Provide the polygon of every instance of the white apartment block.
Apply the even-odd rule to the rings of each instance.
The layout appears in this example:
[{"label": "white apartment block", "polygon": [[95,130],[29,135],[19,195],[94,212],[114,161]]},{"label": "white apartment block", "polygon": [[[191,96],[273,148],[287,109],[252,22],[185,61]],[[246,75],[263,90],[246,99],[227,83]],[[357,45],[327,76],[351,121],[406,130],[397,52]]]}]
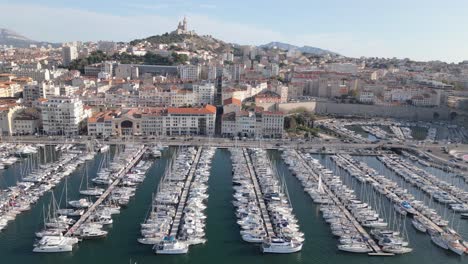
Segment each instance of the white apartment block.
[{"label": "white apartment block", "polygon": [[19,84],[15,83],[11,83],[7,82],[8,83],[1,83],[0,81],[0,97],[15,97],[18,93],[22,91],[21,87]]},{"label": "white apartment block", "polygon": [[29,77],[33,79],[34,81],[41,82],[45,81],[50,80],[50,71],[47,69],[29,69],[25,68],[23,69],[19,69],[12,71],[12,75],[13,74],[18,77]]},{"label": "white apartment block", "polygon": [[66,46],[62,47],[62,56],[63,64],[64,66],[68,66],[72,61],[78,58],[78,51],[76,46]]},{"label": "white apartment block", "polygon": [[235,136],[260,138],[264,137],[269,138],[281,138],[284,132],[284,114],[280,112],[265,112],[241,111],[239,112],[232,112],[223,115],[222,124],[222,135],[231,137]]},{"label": "white apartment block", "polygon": [[199,108],[168,108],[167,115],[164,120],[165,135],[204,135],[213,136],[215,133],[216,107],[211,105],[207,105]]},{"label": "white apartment block", "polygon": [[192,91],[183,89],[177,89],[171,91],[170,101],[170,105],[174,107],[192,106],[196,104],[195,95]]},{"label": "white apartment block", "polygon": [[359,102],[369,104],[373,103],[375,99],[375,96],[373,91],[365,90],[360,90],[358,94],[358,98],[357,98]]},{"label": "white apartment block", "polygon": [[13,120],[16,113],[20,110],[24,109],[25,108],[14,104],[11,105],[2,105],[0,108],[0,126],[1,134],[4,135],[12,135],[13,133]]},{"label": "white apartment block", "polygon": [[208,104],[214,104],[215,92],[216,92],[215,85],[212,83],[204,83],[202,84],[194,84],[193,87],[193,92],[195,95],[195,100],[197,104],[203,104],[201,105]]},{"label": "white apartment block", "polygon": [[46,82],[38,83],[36,82],[30,85],[25,85],[23,91],[23,98],[26,103],[29,104],[34,101],[40,98],[48,98],[61,95],[60,94],[60,90],[61,90],[59,86],[55,86],[54,84]]},{"label": "white apartment block", "polygon": [[77,135],[79,132],[79,127],[81,122],[85,117],[82,101],[77,98],[69,97],[51,97],[53,98],[41,100],[39,106],[43,124],[43,132],[47,134],[56,135]]},{"label": "white apartment block", "polygon": [[442,99],[442,91],[435,89],[413,88],[396,88],[394,89],[388,89],[384,91],[384,101],[389,102],[398,102],[403,103],[410,102],[414,105],[419,106],[440,106]]},{"label": "white apartment block", "polygon": [[238,86],[240,87],[227,88],[222,90],[222,101],[223,101],[230,98],[234,98],[243,101],[247,98],[252,97],[258,94],[263,91],[267,90],[268,86],[269,85],[265,82],[261,82],[261,83],[251,85],[249,84],[245,84]]},{"label": "white apartment block", "polygon": [[216,107],[209,105],[203,107],[189,108],[178,108],[174,107],[164,108],[151,107],[147,108],[132,108],[119,111],[110,111],[97,113],[88,119],[88,135],[93,136],[130,135],[147,135],[164,136],[187,135],[206,135],[210,136],[214,135],[215,131]]},{"label": "white apartment block", "polygon": [[179,66],[179,71],[180,79],[183,81],[195,81],[199,80],[201,72],[201,67],[198,65],[181,65],[183,66]]},{"label": "white apartment block", "polygon": [[12,125],[12,131],[13,135],[32,135],[38,132],[39,132],[40,125],[40,121],[38,117],[27,115],[20,115],[22,116],[17,116],[13,118]]}]

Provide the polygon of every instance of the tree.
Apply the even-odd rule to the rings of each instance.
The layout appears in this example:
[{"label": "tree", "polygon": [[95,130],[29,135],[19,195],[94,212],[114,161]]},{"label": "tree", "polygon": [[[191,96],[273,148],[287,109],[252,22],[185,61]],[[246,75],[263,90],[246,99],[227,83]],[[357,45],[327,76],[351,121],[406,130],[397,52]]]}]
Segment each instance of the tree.
[{"label": "tree", "polygon": [[186,54],[179,54],[175,52],[174,51],[171,55],[174,63],[177,64],[183,64],[187,62],[189,58],[188,57]]}]

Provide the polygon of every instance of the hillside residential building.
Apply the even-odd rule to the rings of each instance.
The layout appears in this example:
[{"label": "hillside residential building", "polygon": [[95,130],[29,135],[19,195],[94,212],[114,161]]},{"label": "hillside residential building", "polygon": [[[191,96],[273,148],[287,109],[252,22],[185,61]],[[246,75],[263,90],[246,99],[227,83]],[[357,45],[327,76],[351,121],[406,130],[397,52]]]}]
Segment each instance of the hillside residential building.
[{"label": "hillside residential building", "polygon": [[60,87],[50,83],[46,82],[38,83],[39,82],[35,82],[32,84],[24,86],[23,91],[23,97],[25,104],[30,105],[34,101],[40,98],[48,98],[61,95],[60,94]]},{"label": "hillside residential building", "polygon": [[201,67],[198,65],[181,65],[183,66],[179,66],[179,71],[180,79],[183,81],[195,81],[199,80],[201,72]]},{"label": "hillside residential building", "polygon": [[64,66],[68,66],[72,61],[78,58],[78,51],[76,46],[66,46],[62,47],[62,56],[63,64]]},{"label": "hillside residential building", "polygon": [[234,98],[230,98],[223,101],[223,114],[231,113],[234,112],[236,113],[240,111],[242,106],[242,102],[239,100]]},{"label": "hillside residential building", "polygon": [[230,137],[239,136],[244,137],[263,138],[261,137],[270,138],[282,138],[284,131],[284,114],[280,112],[240,111],[238,112],[232,112],[223,114],[222,121],[222,135]]},{"label": "hillside residential building", "polygon": [[358,98],[357,98],[359,102],[366,104],[370,104],[374,103],[375,97],[374,92],[369,90],[362,90],[358,92]]},{"label": "hillside residential building", "polygon": [[15,115],[12,121],[12,134],[15,135],[32,135],[40,131],[40,119],[38,116],[30,114],[25,113],[21,113],[16,115]]},{"label": "hillside residential building", "polygon": [[145,135],[164,136],[187,135],[206,135],[210,136],[214,135],[215,131],[216,107],[209,105],[205,105],[207,106],[190,108],[186,107],[173,107],[165,108],[159,107],[131,108],[115,111],[98,112],[88,119],[88,135],[93,136],[100,136],[107,137],[113,135]]},{"label": "hillside residential building", "polygon": [[1,134],[4,135],[12,135],[13,133],[13,119],[16,113],[20,111],[23,107],[18,105],[17,103],[12,100],[7,100],[5,101],[1,101],[0,104],[0,124]]},{"label": "hillside residential building", "polygon": [[79,134],[80,123],[85,119],[85,115],[82,101],[77,98],[67,97],[61,97],[57,96],[49,99],[39,99],[39,108],[41,112],[41,117],[43,124],[43,131],[45,134],[56,135],[75,135]]},{"label": "hillside residential building", "polygon": [[212,83],[203,83],[201,84],[194,84],[192,87],[193,92],[195,95],[195,102],[202,105],[209,104],[214,104],[215,92],[216,92],[215,85]]}]

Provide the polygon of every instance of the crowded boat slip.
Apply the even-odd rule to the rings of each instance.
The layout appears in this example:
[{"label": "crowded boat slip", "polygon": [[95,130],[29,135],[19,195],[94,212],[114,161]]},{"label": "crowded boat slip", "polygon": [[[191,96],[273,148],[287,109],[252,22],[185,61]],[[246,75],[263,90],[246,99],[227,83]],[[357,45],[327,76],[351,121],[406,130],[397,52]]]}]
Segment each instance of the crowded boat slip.
[{"label": "crowded boat slip", "polygon": [[[51,201],[47,215],[49,217],[44,217],[44,229],[35,234],[39,239],[34,245],[33,252],[49,253],[64,252],[72,251],[74,246],[81,240],[104,238],[108,232],[104,229],[113,223],[112,215],[119,214],[121,207],[127,206],[132,196],[134,196],[138,183],[142,182],[151,163],[141,159],[147,149],[143,146],[127,146],[122,149],[118,146],[111,162],[105,156],[103,159],[96,177],[93,179],[101,179],[98,181],[93,181],[97,186],[89,189],[88,182],[87,169],[84,170],[84,174],[82,179],[86,178],[86,189],[82,189],[81,183],[79,193],[84,197],[77,200],[68,201],[65,197],[65,203],[68,208],[57,208],[54,197]],[[68,192],[68,185],[65,183],[65,192]]]},{"label": "crowded boat slip", "polygon": [[[202,146],[180,146],[167,148],[162,146],[137,144],[96,146],[72,144],[16,146],[14,151],[6,151],[5,157],[14,157],[17,161],[5,167],[0,177],[0,243],[5,247],[5,239],[17,233],[27,238],[27,245],[17,246],[40,260],[42,255],[64,256],[85,255],[106,245],[110,249],[116,240],[132,249],[127,255],[139,259],[157,258],[164,261],[170,258],[177,262],[185,255],[188,260],[215,248],[213,254],[228,255],[234,251],[253,259],[257,257],[270,261],[276,260],[270,256],[277,254],[289,262],[300,263],[296,258],[319,256],[322,262],[342,256],[353,263],[365,261],[364,256],[380,257],[387,256],[398,263],[419,258],[429,259],[424,252],[434,250],[438,260],[464,259],[468,251],[468,184],[462,180],[456,180],[454,171],[448,172],[435,167],[432,162],[408,151],[396,152],[389,150],[360,155],[344,151],[318,154],[312,149],[288,149],[270,150],[254,147],[234,147],[226,149]],[[24,218],[37,223],[23,230],[13,230]],[[35,212],[33,220],[29,212]],[[147,193],[138,198],[140,192]]]},{"label": "crowded boat slip", "polygon": [[396,248],[392,245],[386,243],[382,248],[372,239],[367,231],[363,227],[368,227],[374,229],[370,232],[378,238],[389,238],[402,240],[395,231],[388,230],[384,230],[388,225],[383,219],[379,218],[379,214],[367,204],[359,200],[354,193],[354,190],[350,189],[344,185],[338,176],[333,175],[333,172],[327,169],[308,154],[303,154],[293,150],[286,150],[283,154],[285,161],[290,167],[294,174],[302,184],[305,192],[307,192],[315,203],[320,205],[320,210],[323,214],[325,221],[331,225],[333,235],[339,237],[339,242],[338,249],[342,251],[357,253],[364,253],[376,255],[390,255],[411,252],[410,248],[404,247]]},{"label": "crowded boat slip", "polygon": [[206,216],[204,212],[206,208],[205,202],[208,198],[207,190],[208,188],[207,182],[210,175],[211,161],[216,150],[212,148],[190,148],[179,148],[175,153],[175,158],[169,164],[163,178],[162,177],[145,222],[141,224],[141,234],[143,237],[138,239],[138,243],[153,245],[153,251],[157,254],[187,254],[190,245],[204,244],[206,242],[205,233],[205,222]]},{"label": "crowded boat slip", "polygon": [[[7,227],[8,223],[15,220],[17,215],[29,210],[42,196],[53,188],[64,178],[71,174],[80,164],[84,163],[87,159],[92,158],[92,154],[88,153],[74,152],[62,152],[60,156],[56,161],[45,162],[41,163],[36,156],[27,157],[21,169],[21,174],[19,179],[14,186],[10,186],[6,189],[0,190],[1,195],[0,200],[0,231]],[[32,155],[37,152],[37,148],[28,146],[27,149],[36,149],[28,154]],[[62,148],[67,149],[71,148],[71,145]],[[54,151],[51,149],[46,150],[43,145],[44,151]],[[80,153],[85,155],[80,156]]]},{"label": "crowded boat slip", "polygon": [[292,206],[289,200],[289,195],[283,181],[279,176],[270,161],[265,150],[261,149],[232,149],[233,169],[233,180],[235,192],[233,203],[236,209],[237,222],[241,228],[240,232],[244,241],[252,243],[261,243],[261,249],[263,253],[293,253],[301,251],[304,240],[304,234],[299,230],[299,226],[293,212]]}]

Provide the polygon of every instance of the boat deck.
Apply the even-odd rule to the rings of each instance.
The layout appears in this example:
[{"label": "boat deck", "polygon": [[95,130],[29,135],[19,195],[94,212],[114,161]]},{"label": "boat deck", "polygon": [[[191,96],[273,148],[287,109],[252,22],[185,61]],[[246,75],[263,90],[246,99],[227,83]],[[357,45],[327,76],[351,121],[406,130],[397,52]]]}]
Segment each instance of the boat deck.
[{"label": "boat deck", "polygon": [[246,160],[249,173],[249,175],[253,183],[256,196],[258,204],[259,204],[263,220],[267,234],[268,237],[275,236],[275,235],[264,199],[263,194],[260,188],[256,174],[254,169],[252,163],[250,156],[245,148],[243,148],[243,153],[245,160]]},{"label": "boat deck", "polygon": [[81,226],[92,214],[96,209],[111,193],[114,189],[120,182],[123,177],[138,163],[143,155],[147,149],[145,146],[141,146],[138,150],[133,156],[133,159],[123,168],[117,173],[117,177],[111,185],[107,189],[88,209],[80,218],[67,232],[64,236],[72,236],[75,230],[78,230]]},{"label": "boat deck", "polygon": [[172,236],[177,237],[178,229],[179,231],[180,221],[183,214],[183,210],[185,207],[187,200],[190,188],[197,166],[199,162],[202,150],[202,147],[199,147],[196,154],[195,158],[188,173],[182,192],[181,197],[177,206],[176,213],[174,220],[171,227],[170,234],[168,235]]},{"label": "boat deck", "polygon": [[[373,251],[367,255],[374,256],[393,256],[393,253],[387,253],[382,250],[375,241],[356,219],[343,204],[329,188],[325,183],[323,188],[326,193],[332,198],[335,204],[339,207],[342,212],[346,217],[354,226],[365,240],[368,245]],[[309,165],[302,155],[301,153],[297,153],[306,166],[309,170],[311,175],[312,175],[318,183],[319,177],[315,172]]]}]

